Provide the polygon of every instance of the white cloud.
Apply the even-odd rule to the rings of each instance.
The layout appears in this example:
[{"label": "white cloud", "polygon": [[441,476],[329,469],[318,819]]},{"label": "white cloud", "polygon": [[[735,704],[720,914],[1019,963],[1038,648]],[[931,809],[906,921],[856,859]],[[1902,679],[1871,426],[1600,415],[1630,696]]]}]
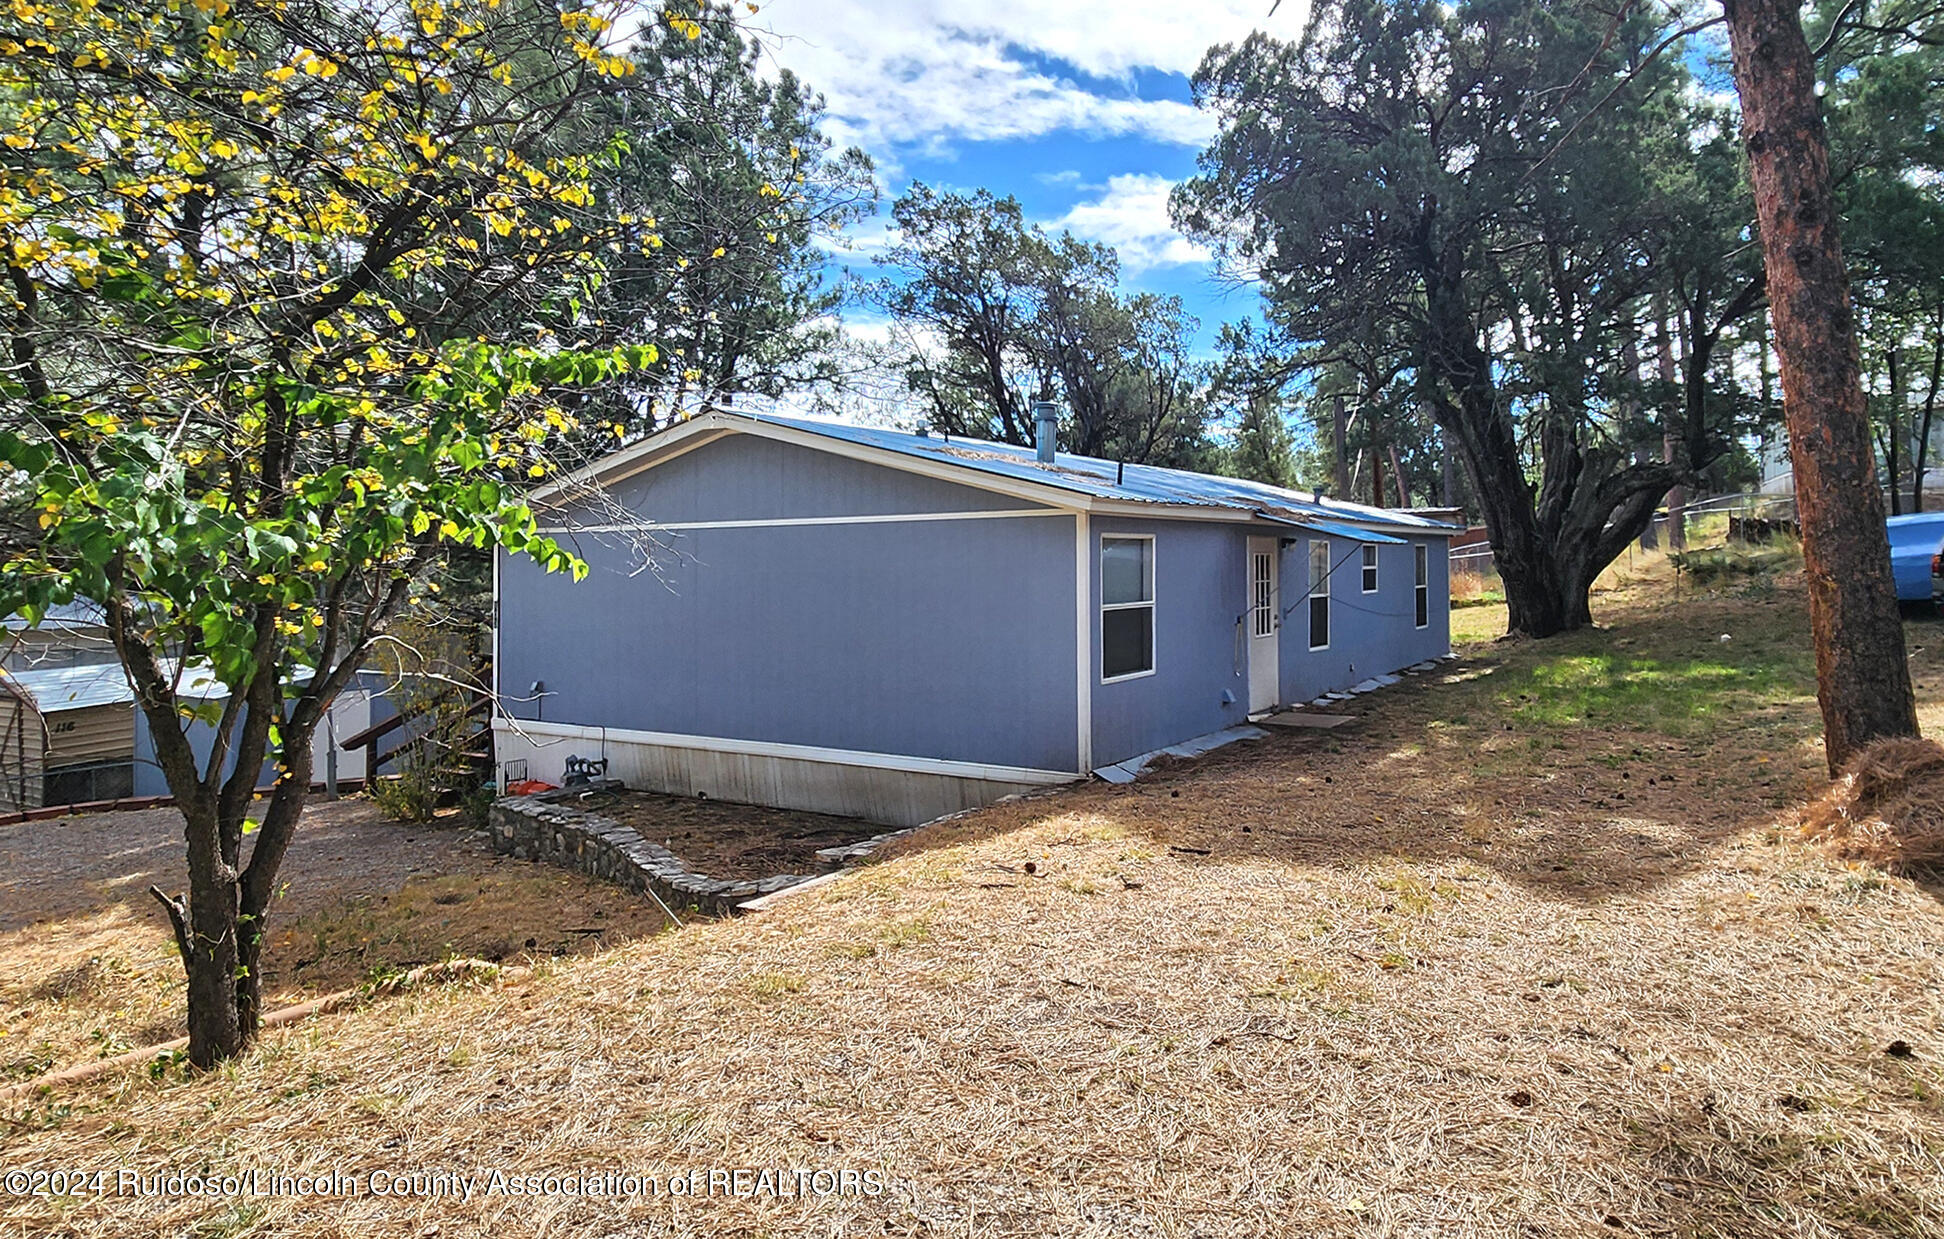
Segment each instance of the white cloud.
[{"label": "white cloud", "polygon": [[[1087,136],[1137,136],[1171,144],[1202,145],[1214,132],[1209,118],[1180,101],[1135,99],[1128,91],[1092,89],[1077,77],[1123,82],[1138,69],[1190,74],[1213,43],[1240,40],[1258,25],[1289,38],[1299,32],[1307,4],[1290,0],[1270,19],[1267,0],[1216,0],[1196,6],[1173,0],[1123,0],[1112,6],[1050,5],[1041,0],[992,0],[974,5],[958,0],[772,0],[753,21],[775,61],[796,71],[830,104],[830,134],[885,157],[901,145],[936,151],[960,141],[1037,137],[1064,130]],[[1048,61],[1072,68],[1047,69]]]},{"label": "white cloud", "polygon": [[840,329],[849,340],[874,348],[906,348],[929,343],[929,337],[922,341],[918,340],[913,328],[877,311],[847,308],[842,317],[827,321]]},{"label": "white cloud", "polygon": [[1168,214],[1168,197],[1174,183],[1164,177],[1146,174],[1112,175],[1099,199],[1077,204],[1048,225],[1052,231],[1065,229],[1080,238],[1112,245],[1119,253],[1124,267],[1131,275],[1160,266],[1210,262],[1211,253],[1175,231]]},{"label": "white cloud", "polygon": [[860,222],[836,235],[821,231],[814,233],[811,239],[812,244],[839,259],[863,262],[875,259],[900,242],[901,236],[898,229],[883,214]]}]

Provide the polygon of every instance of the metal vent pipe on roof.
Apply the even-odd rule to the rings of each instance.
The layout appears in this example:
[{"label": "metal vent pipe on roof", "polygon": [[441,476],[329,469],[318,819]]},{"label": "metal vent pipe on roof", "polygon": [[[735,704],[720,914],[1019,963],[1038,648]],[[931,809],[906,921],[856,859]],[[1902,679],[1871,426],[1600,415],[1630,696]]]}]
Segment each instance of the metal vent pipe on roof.
[{"label": "metal vent pipe on roof", "polygon": [[1055,462],[1059,405],[1050,401],[1038,401],[1033,404],[1036,427],[1036,456],[1039,463],[1048,464]]}]

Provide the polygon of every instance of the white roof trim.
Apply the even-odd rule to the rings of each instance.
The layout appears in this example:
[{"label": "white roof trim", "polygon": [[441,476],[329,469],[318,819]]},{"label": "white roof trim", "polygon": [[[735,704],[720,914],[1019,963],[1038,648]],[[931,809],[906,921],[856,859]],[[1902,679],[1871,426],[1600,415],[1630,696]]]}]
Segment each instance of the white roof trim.
[{"label": "white roof trim", "polygon": [[[681,452],[732,433],[748,434],[1006,496],[1045,504],[1061,511],[1075,511],[1085,506],[1086,496],[1054,487],[1000,477],[961,467],[803,431],[793,427],[719,411],[702,413],[677,427],[659,433],[533,492],[529,499],[536,505],[558,498],[572,498],[575,492],[597,483],[611,485],[657,465]],[[702,439],[689,446],[689,439]]]}]

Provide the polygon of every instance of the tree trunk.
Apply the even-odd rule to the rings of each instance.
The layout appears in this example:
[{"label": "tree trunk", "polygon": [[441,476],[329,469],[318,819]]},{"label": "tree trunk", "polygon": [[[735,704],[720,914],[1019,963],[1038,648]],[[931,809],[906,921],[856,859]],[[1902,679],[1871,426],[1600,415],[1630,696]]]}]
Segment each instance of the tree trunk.
[{"label": "tree trunk", "polygon": [[1352,499],[1350,473],[1347,448],[1348,422],[1344,396],[1338,393],[1333,400],[1332,429],[1333,459],[1333,478],[1336,498],[1347,500]]},{"label": "tree trunk", "polygon": [[1902,514],[1901,423],[1900,413],[1901,391],[1898,350],[1893,346],[1887,352],[1888,379],[1890,390],[1888,406],[1885,465],[1889,480],[1889,502],[1891,515]]},{"label": "tree trunk", "polygon": [[1454,458],[1449,437],[1443,430],[1438,429],[1438,436],[1440,463],[1441,504],[1447,508],[1458,507],[1458,484]]},{"label": "tree trunk", "polygon": [[1912,493],[1912,510],[1921,513],[1924,509],[1923,494],[1929,447],[1940,381],[1944,376],[1944,303],[1941,302],[1934,336],[1932,364],[1924,403],[1919,435],[1915,446],[1914,477]]},{"label": "tree trunk", "polygon": [[[1621,344],[1621,370],[1625,380],[1630,385],[1637,383],[1640,377],[1640,359],[1638,339],[1631,331]],[[1642,402],[1630,386],[1623,402],[1623,422],[1630,427],[1637,424],[1642,412]],[[1658,535],[1651,516],[1639,539],[1639,546],[1643,552],[1658,550]],[[1650,459],[1648,446],[1640,445],[1634,450],[1634,464],[1644,464]]]},{"label": "tree trunk", "polygon": [[[1664,308],[1656,309],[1659,320],[1659,336],[1657,344],[1659,376],[1671,391],[1679,381],[1679,370],[1676,359],[1672,328]],[[1676,485],[1666,494],[1666,503],[1668,514],[1667,541],[1670,552],[1685,550],[1685,488]],[[1662,459],[1669,464],[1675,460],[1676,437],[1671,426],[1666,426],[1663,433]]]},{"label": "tree trunk", "polygon": [[177,943],[183,954],[188,988],[189,1062],[203,1071],[241,1051],[248,1037],[239,1017],[236,996],[240,961],[235,920],[239,894],[237,869],[222,853],[216,804],[208,797],[208,802],[184,806],[190,883],[188,905],[181,913],[184,930]]},{"label": "tree trunk", "polygon": [[1828,152],[1813,71],[1796,0],[1728,0],[1724,3],[1756,206],[1796,484],[1828,764],[1834,775],[1861,745],[1879,737],[1916,735],[1918,728],[1901,621],[1894,590],[1882,497],[1877,488],[1854,321],[1828,170]]},{"label": "tree trunk", "polygon": [[1591,623],[1585,593],[1573,598],[1568,574],[1563,572],[1552,547],[1539,528],[1534,511],[1532,485],[1524,473],[1513,434],[1497,413],[1494,392],[1470,385],[1459,392],[1460,403],[1436,405],[1440,427],[1459,439],[1473,494],[1481,510],[1507,599],[1509,632],[1543,638]]}]

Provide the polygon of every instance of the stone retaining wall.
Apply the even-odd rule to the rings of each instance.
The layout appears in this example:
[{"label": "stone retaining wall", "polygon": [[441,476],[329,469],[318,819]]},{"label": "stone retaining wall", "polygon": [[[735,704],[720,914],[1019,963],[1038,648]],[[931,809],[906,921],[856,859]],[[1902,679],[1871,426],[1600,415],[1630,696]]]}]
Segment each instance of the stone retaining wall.
[{"label": "stone retaining wall", "polygon": [[[723,881],[693,871],[670,850],[645,840],[631,827],[559,801],[561,790],[523,797],[505,797],[495,802],[489,815],[488,837],[495,852],[563,867],[641,893],[651,891],[677,913],[687,909],[710,915],[731,915],[746,901],[810,881],[816,875],[780,874],[759,880]],[[872,860],[878,850],[923,828],[915,825],[817,851],[818,858],[828,864],[845,868]],[[1060,787],[1049,787],[1003,797],[997,803],[1054,794]],[[923,825],[946,823],[982,811],[968,807]]]},{"label": "stone retaining wall", "polygon": [[809,875],[782,874],[756,881],[719,880],[692,871],[672,852],[641,837],[633,828],[578,808],[535,796],[503,798],[494,803],[489,816],[489,841],[497,853],[539,861],[608,881],[639,893],[651,891],[676,912],[691,910],[710,915],[729,915],[744,901],[804,882]]}]

